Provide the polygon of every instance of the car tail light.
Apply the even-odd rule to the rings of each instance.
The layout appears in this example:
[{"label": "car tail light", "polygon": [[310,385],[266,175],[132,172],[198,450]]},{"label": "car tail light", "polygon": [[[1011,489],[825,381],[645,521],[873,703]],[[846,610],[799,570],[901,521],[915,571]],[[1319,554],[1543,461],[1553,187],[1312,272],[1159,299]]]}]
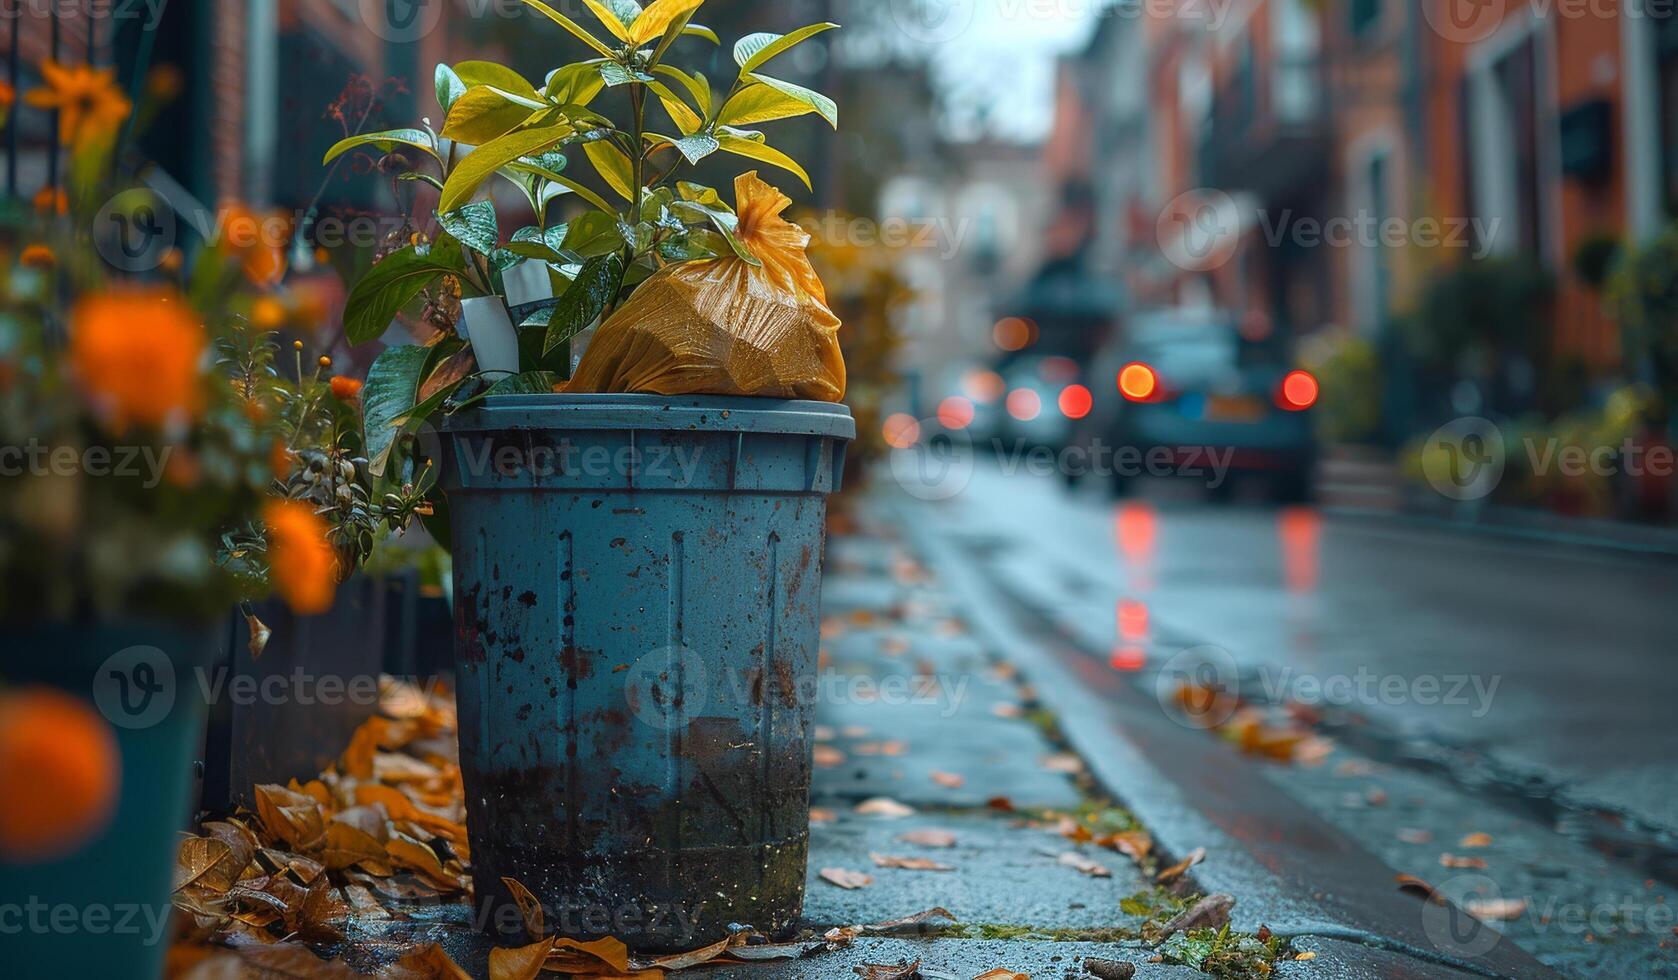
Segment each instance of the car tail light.
[{"label": "car tail light", "polygon": [[1093,397],[1088,388],[1081,384],[1072,384],[1063,389],[1058,398],[1058,406],[1062,414],[1071,420],[1081,420],[1089,415],[1093,406]]},{"label": "car tail light", "polygon": [[1158,375],[1152,367],[1143,363],[1137,362],[1125,366],[1118,375],[1118,387],[1121,394],[1128,400],[1134,402],[1147,402],[1156,398],[1160,389]]},{"label": "car tail light", "polygon": [[1320,396],[1320,386],[1318,380],[1308,371],[1296,370],[1285,376],[1278,388],[1276,396],[1276,402],[1280,408],[1290,411],[1305,411],[1316,405]]}]

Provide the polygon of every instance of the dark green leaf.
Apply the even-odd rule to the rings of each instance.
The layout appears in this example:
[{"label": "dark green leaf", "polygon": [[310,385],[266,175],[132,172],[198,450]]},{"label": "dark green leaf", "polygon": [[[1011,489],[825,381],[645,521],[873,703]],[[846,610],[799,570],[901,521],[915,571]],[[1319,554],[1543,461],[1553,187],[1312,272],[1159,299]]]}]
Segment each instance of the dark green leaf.
[{"label": "dark green leaf", "polygon": [[614,252],[588,260],[571,285],[559,299],[549,319],[543,352],[550,352],[593,324],[616,298],[624,276],[622,256]]},{"label": "dark green leaf", "polygon": [[497,217],[494,205],[489,201],[473,203],[456,211],[438,215],[440,225],[463,245],[483,255],[493,255],[497,249],[499,236]]},{"label": "dark green leaf", "polygon": [[425,415],[416,409],[429,406],[432,411],[443,402],[435,396],[420,404],[419,394],[423,381],[439,358],[450,356],[464,346],[462,341],[452,340],[430,347],[411,345],[390,348],[380,355],[370,370],[362,393],[366,454],[369,461],[369,471],[375,476],[383,475],[393,448],[401,435],[425,420]]},{"label": "dark green leaf", "polygon": [[388,256],[374,266],[355,284],[346,301],[345,316],[346,335],[352,344],[366,343],[382,335],[401,310],[425,287],[443,274],[460,271],[458,259],[458,251],[451,257],[445,250],[434,249],[432,254],[422,254],[410,246]]},{"label": "dark green leaf", "polygon": [[455,100],[466,91],[467,86],[448,65],[438,64],[434,76],[436,99],[445,116]]}]

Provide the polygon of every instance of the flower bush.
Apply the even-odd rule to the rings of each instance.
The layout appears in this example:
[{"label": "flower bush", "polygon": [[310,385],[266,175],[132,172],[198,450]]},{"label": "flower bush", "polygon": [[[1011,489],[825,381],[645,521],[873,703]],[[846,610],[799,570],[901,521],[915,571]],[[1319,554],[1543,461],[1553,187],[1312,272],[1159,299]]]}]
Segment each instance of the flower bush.
[{"label": "flower bush", "polygon": [[68,165],[65,186],[42,188],[32,206],[0,209],[0,561],[0,619],[7,622],[125,617],[196,621],[217,620],[235,604],[275,590],[302,615],[328,609],[339,579],[368,557],[380,535],[406,527],[425,510],[423,498],[398,486],[375,488],[361,451],[361,402],[356,382],[332,376],[328,358],[304,368],[303,342],[294,343],[294,370],[280,371],[275,330],[291,317],[279,284],[285,273],[284,243],[260,233],[265,217],[234,204],[226,209],[227,239],[186,261],[178,252],[165,257],[157,281],[131,282],[114,276],[79,233],[120,186],[110,171],[115,139],[132,110],[111,71],[44,64],[46,87],[25,94],[28,105],[60,111]]}]

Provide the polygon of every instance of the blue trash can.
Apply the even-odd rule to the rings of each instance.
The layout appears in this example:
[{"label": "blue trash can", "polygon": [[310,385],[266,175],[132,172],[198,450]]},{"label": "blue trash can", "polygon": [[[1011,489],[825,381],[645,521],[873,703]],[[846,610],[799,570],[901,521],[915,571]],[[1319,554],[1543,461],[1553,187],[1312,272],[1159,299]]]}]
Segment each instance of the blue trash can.
[{"label": "blue trash can", "polygon": [[826,496],[837,488],[855,423],[842,405],[743,398],[616,395],[495,397],[445,422],[442,456],[454,547],[456,654],[461,751],[475,888],[482,925],[507,941],[524,932],[505,878],[516,879],[544,905],[550,930],[582,941],[611,935],[646,951],[690,949],[721,939],[736,922],[776,936],[795,929],[801,913],[807,859],[811,713],[815,692]]}]

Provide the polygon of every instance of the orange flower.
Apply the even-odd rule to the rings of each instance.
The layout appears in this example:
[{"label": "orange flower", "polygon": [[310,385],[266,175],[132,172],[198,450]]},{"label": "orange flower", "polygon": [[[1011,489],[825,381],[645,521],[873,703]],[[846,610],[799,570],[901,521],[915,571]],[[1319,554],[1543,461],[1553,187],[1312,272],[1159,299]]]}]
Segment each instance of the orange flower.
[{"label": "orange flower", "polygon": [[27,104],[40,109],[58,111],[60,124],[59,139],[63,145],[81,149],[102,144],[113,138],[133,107],[116,82],[115,68],[95,69],[84,65],[64,66],[50,59],[42,62],[40,69],[47,86],[29,91],[24,97]]},{"label": "orange flower", "polygon": [[278,593],[298,615],[309,616],[325,614],[332,607],[340,572],[336,555],[327,538],[329,528],[326,522],[307,505],[297,501],[271,501],[264,509],[264,518],[268,528],[268,552],[271,581]]},{"label": "orange flower", "polygon": [[49,860],[77,850],[106,827],[113,815],[121,778],[121,755],[111,727],[82,700],[50,688],[32,687],[0,695],[0,855],[15,861]]},{"label": "orange flower", "polygon": [[223,243],[227,249],[240,258],[246,276],[253,285],[265,288],[278,285],[286,270],[285,248],[290,238],[289,222],[279,214],[261,214],[240,203],[224,204],[222,225]]},{"label": "orange flower", "polygon": [[15,105],[16,97],[15,88],[8,82],[0,79],[0,109],[9,109]]},{"label": "orange flower", "polygon": [[161,101],[171,101],[179,96],[184,88],[184,74],[178,66],[171,64],[162,64],[153,67],[147,74],[146,89],[148,95]]},{"label": "orange flower", "polygon": [[251,322],[256,326],[265,330],[276,330],[283,326],[287,317],[286,309],[280,301],[270,296],[260,296],[253,301],[251,313]]},{"label": "orange flower", "polygon": [[49,187],[41,188],[33,197],[33,206],[37,212],[44,215],[53,214],[64,215],[68,213],[68,198],[66,192],[61,188]]},{"label": "orange flower", "polygon": [[270,447],[269,458],[269,466],[276,479],[283,481],[289,478],[292,467],[292,459],[290,451],[283,440],[275,440]]},{"label": "orange flower", "polygon": [[57,263],[56,255],[50,247],[42,244],[31,244],[23,249],[20,255],[20,264],[26,267],[44,269],[53,267]]},{"label": "orange flower", "polygon": [[343,402],[351,402],[359,399],[363,386],[363,382],[357,379],[346,377],[338,376],[332,378],[330,382],[331,391],[334,397]]},{"label": "orange flower", "polygon": [[71,317],[71,363],[85,391],[118,431],[131,423],[157,428],[197,419],[204,409],[204,358],[207,336],[195,313],[176,292],[161,289],[127,288],[89,296],[78,303]]}]

